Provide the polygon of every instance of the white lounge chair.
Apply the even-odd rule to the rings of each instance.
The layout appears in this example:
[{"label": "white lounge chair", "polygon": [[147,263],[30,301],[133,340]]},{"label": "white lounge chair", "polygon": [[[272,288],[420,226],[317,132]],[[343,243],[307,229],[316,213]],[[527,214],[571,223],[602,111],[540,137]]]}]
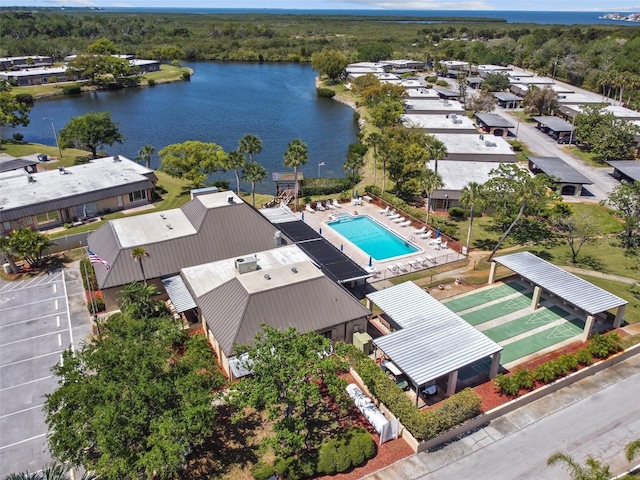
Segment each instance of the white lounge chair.
[{"label": "white lounge chair", "polygon": [[392,209],[384,214],[388,217],[390,217],[396,214],[396,210],[394,209]]},{"label": "white lounge chair", "polygon": [[425,266],[426,266],[427,263],[426,260],[420,257],[418,257],[415,259],[420,265]]},{"label": "white lounge chair", "polygon": [[411,269],[417,269],[419,264],[420,263],[416,260],[418,259],[411,259],[413,260],[409,260],[408,263]]},{"label": "white lounge chair", "polygon": [[326,210],[324,206],[323,206],[321,202],[317,202],[316,205],[316,209],[319,211],[324,211]]},{"label": "white lounge chair", "polygon": [[417,235],[421,235],[421,234],[425,233],[427,226],[426,228],[426,224],[425,226],[423,226],[419,229],[414,229],[413,233]]},{"label": "white lounge chair", "polygon": [[394,265],[388,265],[387,267],[393,274],[397,274],[399,271],[398,267],[397,267]]},{"label": "white lounge chair", "polygon": [[399,270],[406,271],[407,269],[401,262],[397,262],[396,264],[395,262],[395,267]]},{"label": "white lounge chair", "polygon": [[441,243],[441,238],[439,237],[436,238],[431,240],[430,244],[433,245],[439,246]]},{"label": "white lounge chair", "polygon": [[331,202],[334,207],[338,208],[342,208],[341,204],[336,200],[338,199],[333,199]]},{"label": "white lounge chair", "polygon": [[330,210],[334,210],[337,208],[330,202],[332,201],[329,200],[325,201],[325,207]]},{"label": "white lounge chair", "polygon": [[430,239],[432,235],[432,231],[431,230],[425,233],[420,235],[420,238],[423,239]]},{"label": "white lounge chair", "polygon": [[407,227],[411,225],[411,220],[407,220],[397,224],[401,227]]},{"label": "white lounge chair", "polygon": [[430,263],[435,264],[437,263],[437,261],[433,256],[429,255],[427,255],[426,258]]},{"label": "white lounge chair", "polygon": [[315,213],[315,210],[312,208],[310,204],[306,204],[305,209],[307,212],[311,213]]},{"label": "white lounge chair", "polygon": [[401,215],[397,213],[392,214],[394,215],[390,215],[387,217],[391,220],[393,220],[401,217]]},{"label": "white lounge chair", "polygon": [[392,219],[394,220],[391,220],[395,223],[400,223],[406,220],[405,217],[401,216]]},{"label": "white lounge chair", "polygon": [[385,209],[381,209],[377,212],[380,214],[385,214],[389,212],[390,208],[390,207],[388,204]]},{"label": "white lounge chair", "polygon": [[447,245],[448,243],[447,241],[440,243],[440,249],[443,249],[441,250],[447,249]]}]

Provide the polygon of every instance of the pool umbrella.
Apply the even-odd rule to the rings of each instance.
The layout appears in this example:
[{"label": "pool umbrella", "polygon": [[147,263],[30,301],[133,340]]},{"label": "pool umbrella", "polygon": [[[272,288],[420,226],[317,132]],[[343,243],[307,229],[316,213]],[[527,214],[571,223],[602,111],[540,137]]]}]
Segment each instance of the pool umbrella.
[{"label": "pool umbrella", "polygon": [[302,220],[304,223],[304,212],[302,212]]},{"label": "pool umbrella", "polygon": [[355,198],[357,199],[359,198],[359,194],[357,189],[355,192]]},{"label": "pool umbrella", "polygon": [[440,236],[440,228],[437,228],[436,233],[436,238],[439,238]]},{"label": "pool umbrella", "polygon": [[370,255],[369,259],[369,263],[368,266],[371,267],[372,267],[372,258]]}]

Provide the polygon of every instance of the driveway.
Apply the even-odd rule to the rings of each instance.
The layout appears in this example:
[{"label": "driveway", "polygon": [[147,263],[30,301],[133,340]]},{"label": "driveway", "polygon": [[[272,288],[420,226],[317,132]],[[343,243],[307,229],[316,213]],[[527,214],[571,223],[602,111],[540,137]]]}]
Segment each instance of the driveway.
[{"label": "driveway", "polygon": [[13,282],[0,281],[0,479],[15,472],[40,470],[51,459],[47,445],[47,428],[42,408],[44,401],[43,395],[54,391],[57,383],[50,368],[58,362],[64,349],[75,346],[90,334],[90,328],[81,281],[76,262],[73,269],[57,270],[48,274]]}]

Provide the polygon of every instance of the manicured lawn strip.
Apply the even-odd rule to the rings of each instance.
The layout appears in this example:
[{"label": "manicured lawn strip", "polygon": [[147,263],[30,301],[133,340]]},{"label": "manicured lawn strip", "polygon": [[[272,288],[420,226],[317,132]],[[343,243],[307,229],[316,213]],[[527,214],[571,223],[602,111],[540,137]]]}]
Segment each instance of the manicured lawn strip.
[{"label": "manicured lawn strip", "polygon": [[634,287],[630,285],[614,281],[593,276],[579,275],[578,276],[592,283],[597,286],[610,292],[629,302],[626,307],[624,318],[626,323],[634,324],[640,322],[640,299],[637,297],[640,287]]},{"label": "manicured lawn strip", "polygon": [[489,301],[508,296],[526,290],[527,287],[517,282],[513,282],[501,285],[489,290],[486,290],[468,295],[448,301],[443,302],[447,307],[454,312],[458,312],[481,305]]},{"label": "manicured lawn strip", "polygon": [[461,317],[471,325],[476,326],[480,324],[523,309],[527,307],[527,302],[523,300],[532,298],[532,293],[524,295],[519,295],[511,299],[461,315]]},{"label": "manicured lawn strip", "polygon": [[484,334],[497,343],[516,336],[544,325],[564,317],[567,317],[571,314],[556,306],[549,308],[541,308],[531,314],[520,317],[509,322],[483,331]]},{"label": "manicured lawn strip", "polygon": [[[535,334],[504,346],[501,356],[501,363],[506,364],[523,357],[551,346],[578,335],[582,333],[584,326],[584,322],[574,319],[561,325]],[[554,335],[555,332],[562,334]]]}]

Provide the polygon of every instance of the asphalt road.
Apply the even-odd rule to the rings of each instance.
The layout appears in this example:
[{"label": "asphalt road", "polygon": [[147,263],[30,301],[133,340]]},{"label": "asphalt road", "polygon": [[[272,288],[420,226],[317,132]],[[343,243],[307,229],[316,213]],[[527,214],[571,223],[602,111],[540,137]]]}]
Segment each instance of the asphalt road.
[{"label": "asphalt road", "polygon": [[58,362],[63,351],[89,335],[90,329],[80,277],[75,263],[75,269],[58,270],[48,274],[18,281],[0,283],[0,479],[15,472],[40,470],[51,458],[47,446],[47,428],[42,407],[44,400],[43,395],[56,389],[56,381],[50,368]]},{"label": "asphalt road", "polygon": [[436,451],[414,455],[366,478],[373,480],[409,479],[442,480],[462,479],[491,480],[538,479],[542,480],[569,479],[568,473],[560,466],[546,466],[547,458],[558,451],[569,455],[582,464],[590,456],[610,466],[612,474],[619,474],[638,464],[638,460],[631,466],[624,457],[624,448],[630,442],[640,438],[640,367],[640,354],[506,415],[479,430]]}]

